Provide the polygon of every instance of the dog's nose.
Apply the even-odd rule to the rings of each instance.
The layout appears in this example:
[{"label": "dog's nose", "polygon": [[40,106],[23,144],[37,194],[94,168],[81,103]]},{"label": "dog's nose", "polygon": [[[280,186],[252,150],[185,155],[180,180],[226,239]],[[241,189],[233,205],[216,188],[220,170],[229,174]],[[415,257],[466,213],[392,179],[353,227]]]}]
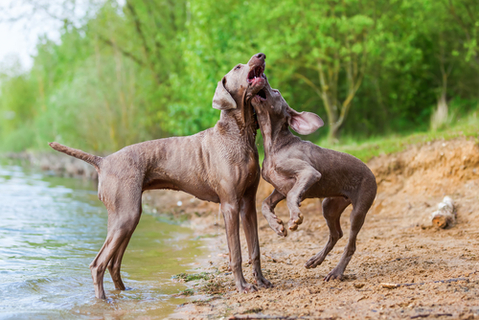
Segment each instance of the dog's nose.
[{"label": "dog's nose", "polygon": [[258,53],[254,55],[253,55],[249,61],[248,64],[250,67],[255,66],[260,66],[265,64],[266,55],[263,53]]},{"label": "dog's nose", "polygon": [[266,59],[266,55],[263,53],[259,53],[255,55],[258,59],[264,60]]}]

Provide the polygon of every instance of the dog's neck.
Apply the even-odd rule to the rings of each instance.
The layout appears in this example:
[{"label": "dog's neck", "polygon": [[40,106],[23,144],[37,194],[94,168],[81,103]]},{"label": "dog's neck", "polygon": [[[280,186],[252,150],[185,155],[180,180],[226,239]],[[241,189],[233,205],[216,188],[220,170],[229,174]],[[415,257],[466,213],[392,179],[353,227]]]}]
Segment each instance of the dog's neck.
[{"label": "dog's neck", "polygon": [[263,139],[264,150],[266,158],[283,145],[288,144],[291,139],[298,138],[294,135],[293,135],[289,129],[288,121],[277,121],[271,119],[271,115],[266,112],[262,113],[257,115],[260,128]]},{"label": "dog's neck", "polygon": [[217,124],[217,127],[221,134],[228,134],[237,136],[256,149],[255,143],[256,133],[256,124],[253,117],[252,107],[246,104],[240,108],[232,110],[225,110],[221,112],[220,119]]}]

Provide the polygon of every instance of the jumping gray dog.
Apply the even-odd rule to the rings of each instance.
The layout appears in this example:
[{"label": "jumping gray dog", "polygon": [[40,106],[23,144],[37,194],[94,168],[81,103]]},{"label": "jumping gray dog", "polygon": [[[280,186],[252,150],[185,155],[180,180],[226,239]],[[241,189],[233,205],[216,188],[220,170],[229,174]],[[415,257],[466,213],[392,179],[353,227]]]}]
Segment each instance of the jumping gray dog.
[{"label": "jumping gray dog", "polygon": [[49,144],[54,149],[85,161],[94,166],[99,173],[98,194],[108,211],[108,230],[106,240],[90,267],[97,298],[106,298],[103,284],[104,270],[108,267],[116,288],[121,290],[125,289],[120,273],[122,258],[131,237],[139,221],[142,210],[141,203],[142,192],[146,190],[159,189],[181,190],[203,200],[219,203],[225,222],[227,239],[230,255],[230,266],[234,275],[237,290],[241,292],[255,291],[256,287],[246,282],[243,275],[239,230],[240,214],[242,221],[256,282],[260,287],[270,287],[271,283],[265,279],[261,271],[255,198],[260,176],[258,154],[255,142],[257,124],[251,102],[252,97],[265,85],[265,54],[259,53],[251,58],[247,64],[238,64],[218,83],[213,100],[213,107],[222,111],[220,119],[214,127],[191,136],[168,138],[144,142],[126,147],[104,158],[97,156],[53,142]]},{"label": "jumping gray dog", "polygon": [[329,239],[324,249],[307,261],[305,268],[314,268],[321,264],[343,234],[340,225],[340,217],[345,208],[352,203],[351,226],[349,241],[337,266],[323,280],[341,279],[345,269],[356,249],[356,238],[364,222],[365,217],[375,198],[377,189],[375,177],[369,168],[357,158],[347,154],[319,147],[308,141],[304,141],[289,132],[289,126],[301,134],[310,134],[323,125],[323,121],[315,114],[307,112],[298,113],[288,106],[278,90],[272,89],[267,82],[252,100],[252,104],[255,109],[264,142],[265,157],[263,162],[262,177],[276,188],[263,202],[262,212],[272,229],[281,236],[286,236],[287,232],[282,221],[273,213],[277,203],[286,198],[290,213],[289,230],[296,230],[303,218],[299,209],[301,201],[307,198],[325,198],[322,204],[324,216],[330,231]]}]

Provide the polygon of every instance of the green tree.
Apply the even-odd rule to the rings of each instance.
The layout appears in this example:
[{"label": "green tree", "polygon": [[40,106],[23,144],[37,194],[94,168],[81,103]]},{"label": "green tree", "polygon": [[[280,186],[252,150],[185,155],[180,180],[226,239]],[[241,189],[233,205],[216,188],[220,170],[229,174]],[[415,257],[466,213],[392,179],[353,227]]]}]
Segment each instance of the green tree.
[{"label": "green tree", "polygon": [[348,114],[355,96],[363,80],[372,43],[369,38],[374,21],[367,15],[367,10],[363,8],[361,1],[334,1],[298,2],[290,0],[286,0],[271,8],[263,3],[258,3],[253,12],[260,6],[267,7],[260,12],[265,13],[270,10],[266,25],[260,32],[269,49],[283,56],[277,58],[276,63],[288,65],[286,77],[292,77],[301,81],[313,89],[322,102],[328,117],[329,131],[329,136],[332,141],[338,140],[340,130]]},{"label": "green tree", "polygon": [[[0,83],[0,138],[4,149],[46,148],[46,142],[54,139],[86,149],[112,151],[134,142],[167,136],[192,134],[211,126],[218,120],[219,113],[210,106],[217,82],[237,63],[246,62],[254,53],[263,52],[267,55],[267,74],[271,84],[280,89],[283,95],[294,108],[316,112],[327,119],[327,130],[320,130],[309,138],[316,139],[327,134],[332,142],[342,137],[364,138],[369,136],[428,129],[432,113],[442,106],[448,119],[455,114],[464,114],[477,107],[479,99],[478,27],[479,5],[476,0],[377,0],[366,2],[358,0],[321,0],[316,2],[281,0],[272,5],[266,1],[224,1],[220,4],[211,0],[184,1],[162,0],[128,0],[122,5],[113,0],[91,0],[87,15],[80,19],[72,14],[76,2],[69,0],[44,1],[18,0],[31,4],[40,11],[60,22],[61,41],[54,42],[44,37],[40,37],[32,69],[25,72],[17,68],[3,68]],[[0,14],[0,20],[10,15]]]}]

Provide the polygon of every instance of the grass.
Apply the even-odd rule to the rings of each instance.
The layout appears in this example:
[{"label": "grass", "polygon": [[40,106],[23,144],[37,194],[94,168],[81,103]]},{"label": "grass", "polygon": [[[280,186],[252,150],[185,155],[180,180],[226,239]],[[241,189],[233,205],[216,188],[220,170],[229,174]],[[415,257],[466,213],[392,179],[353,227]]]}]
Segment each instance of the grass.
[{"label": "grass", "polygon": [[205,280],[201,281],[195,285],[195,289],[187,289],[181,292],[180,294],[185,296],[189,295],[193,295],[196,291],[204,294],[213,295],[219,295],[223,294],[225,286],[223,279],[217,278],[218,272],[213,273],[205,272],[201,272],[192,274],[182,273],[176,275],[171,278],[175,279],[181,282],[187,282],[199,280]]},{"label": "grass", "polygon": [[185,282],[193,281],[202,279],[207,280],[211,279],[210,278],[210,274],[206,272],[200,272],[202,273],[189,274],[185,273],[181,273],[174,276],[172,277],[175,279],[181,280]]},{"label": "grass", "polygon": [[351,154],[366,162],[372,158],[384,154],[390,154],[402,151],[408,148],[409,145],[416,144],[422,144],[427,142],[441,139],[448,140],[460,137],[473,137],[477,139],[479,138],[479,118],[475,112],[473,115],[467,118],[458,120],[445,129],[434,131],[420,132],[405,136],[393,136],[385,138],[377,138],[358,143],[340,145],[334,149]]},{"label": "grass", "polygon": [[182,291],[177,295],[184,296],[191,296],[195,294],[193,293],[195,293],[193,289],[186,289]]},{"label": "grass", "polygon": [[[440,130],[432,130],[424,132],[419,132],[407,135],[394,135],[386,137],[375,137],[360,141],[356,141],[352,139],[344,139],[340,144],[330,144],[326,139],[315,142],[319,146],[351,154],[365,162],[369,161],[372,158],[384,154],[390,154],[403,151],[413,144],[421,144],[440,139],[449,140],[460,137],[471,137],[479,139],[479,112],[477,111],[467,117],[456,120],[447,127]],[[261,163],[265,155],[260,155]]]}]

